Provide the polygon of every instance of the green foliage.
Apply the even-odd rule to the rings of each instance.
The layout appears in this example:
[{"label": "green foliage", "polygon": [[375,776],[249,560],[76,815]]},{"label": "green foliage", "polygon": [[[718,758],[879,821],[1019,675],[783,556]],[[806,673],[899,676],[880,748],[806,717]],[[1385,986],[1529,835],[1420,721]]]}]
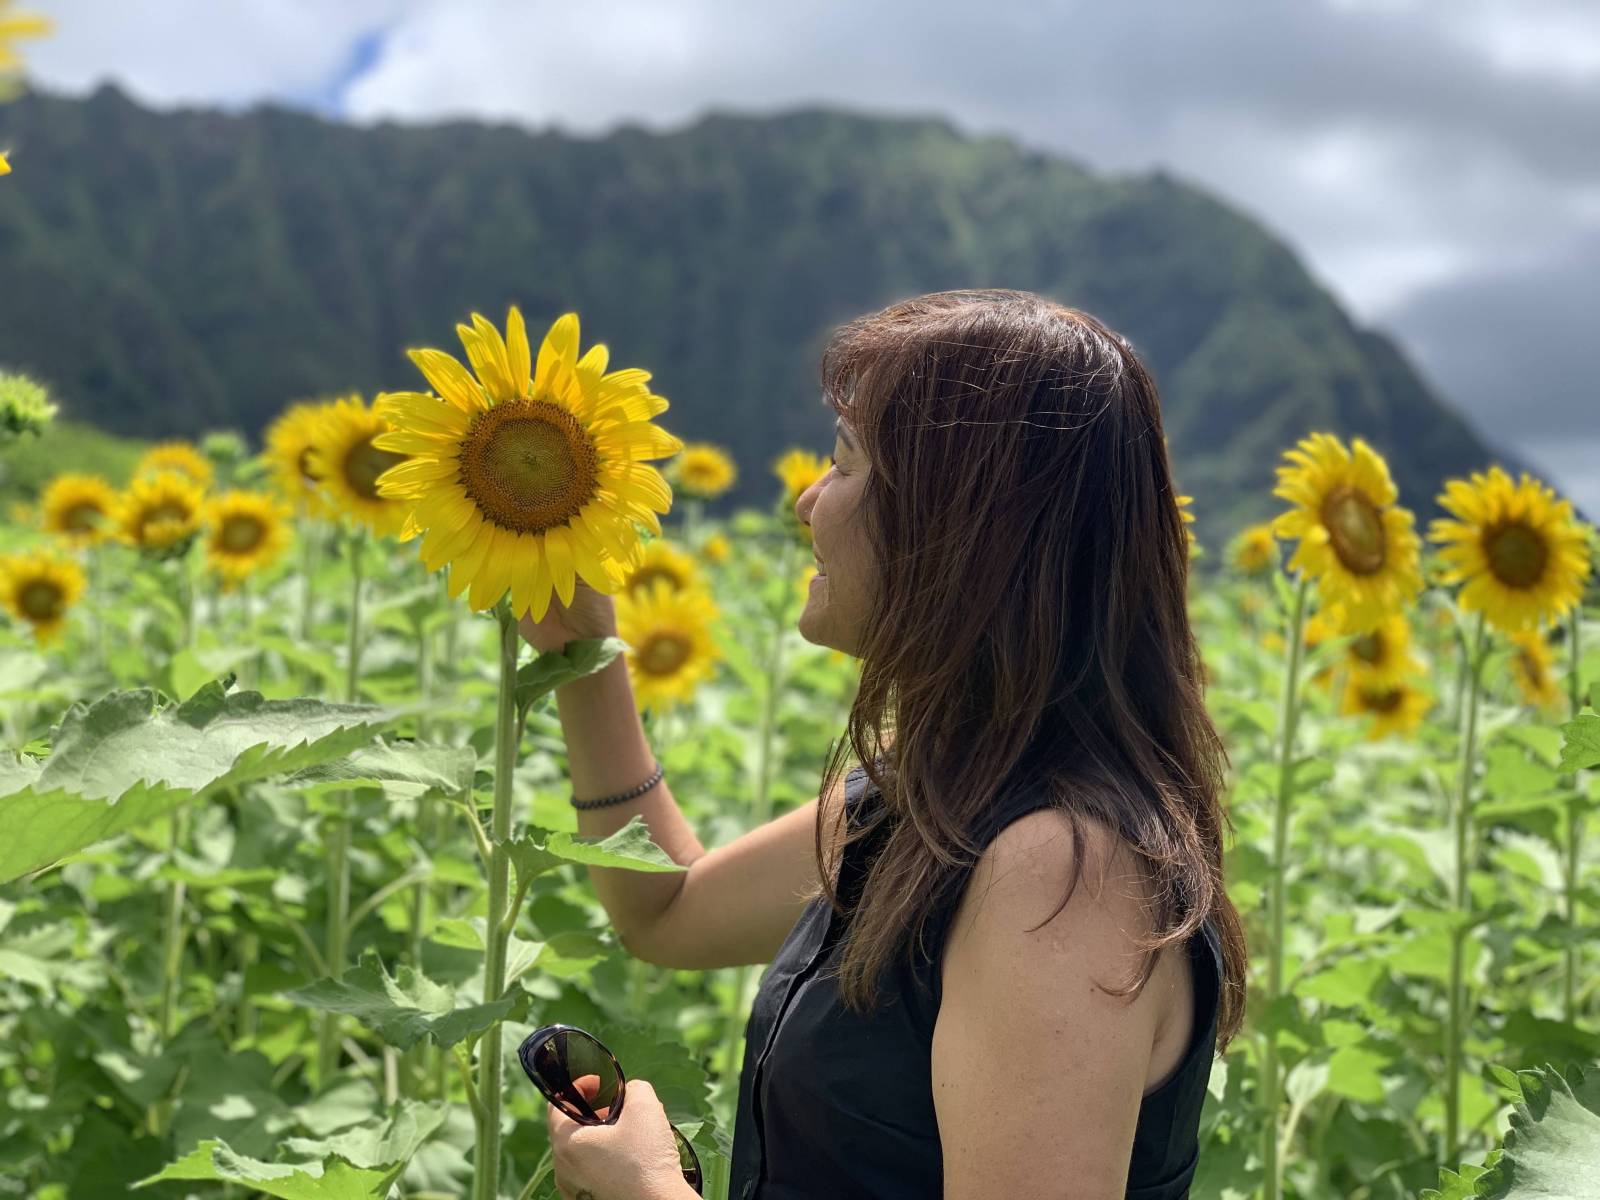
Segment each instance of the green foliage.
[{"label": "green foliage", "polygon": [[[395,706],[338,705],[305,693],[343,694],[349,597],[348,560],[322,555],[301,636],[302,581],[292,559],[233,595],[116,546],[100,548],[91,601],[71,614],[59,646],[36,647],[25,628],[0,628],[0,863],[12,877],[0,895],[0,1193],[60,1200],[131,1194],[218,1200],[249,1195],[466,1195],[480,1161],[472,1110],[491,1037],[503,1048],[501,1198],[551,1199],[543,1102],[509,1053],[534,1027],[558,1021],[589,1029],[616,1053],[630,1079],[649,1080],[708,1168],[708,1197],[722,1198],[749,990],[736,972],[659,969],[624,952],[584,868],[682,873],[635,817],[605,837],[580,836],[555,686],[613,662],[621,641],[588,639],[549,656],[524,653],[516,684],[524,718],[507,838],[497,844],[473,818],[485,808],[496,715],[497,623],[445,602],[405,549],[379,543],[368,558],[362,690]],[[1437,706],[1414,736],[1373,742],[1335,706],[1338,654],[1307,660],[1287,827],[1285,989],[1274,1004],[1261,1004],[1282,657],[1264,646],[1294,592],[1226,578],[1190,594],[1211,712],[1230,751],[1223,877],[1252,954],[1245,1030],[1211,1066],[1194,1200],[1235,1200],[1261,1190],[1258,1066],[1264,1030],[1275,1030],[1282,1060],[1286,1196],[1414,1195],[1438,1179],[1442,1195],[1468,1196],[1496,1170],[1527,1195],[1578,1178],[1593,1124],[1595,1073],[1496,1090],[1482,1066],[1600,1062],[1591,976],[1597,929],[1592,830],[1568,898],[1569,822],[1600,800],[1587,749],[1592,712],[1561,726],[1522,707],[1501,663],[1487,669],[1464,920],[1452,900],[1456,847],[1448,822],[1458,742],[1450,632],[1419,620],[1413,634],[1438,686]],[[686,708],[650,717],[644,727],[686,819],[706,847],[728,843],[760,819],[750,804],[763,769],[773,816],[809,802],[856,691],[857,664],[796,634],[794,581],[780,577],[787,527],[775,514],[747,512],[725,526],[733,558],[707,566],[730,656]],[[1441,1026],[1457,937],[1468,984],[1466,1058],[1460,1076],[1463,1167],[1441,1174]],[[486,857],[509,870],[504,979],[489,995]],[[180,578],[198,584],[195,629],[185,636]],[[331,1064],[321,1070],[319,1027],[337,1016]],[[1504,1149],[1493,1148],[1511,1102],[1525,1109]],[[1563,1008],[1568,952],[1577,950],[1573,1018]],[[773,633],[781,635],[783,675],[769,678]],[[237,692],[215,681],[223,670],[249,681]],[[335,865],[330,830],[349,836]],[[1582,645],[1600,645],[1591,612]]]}]

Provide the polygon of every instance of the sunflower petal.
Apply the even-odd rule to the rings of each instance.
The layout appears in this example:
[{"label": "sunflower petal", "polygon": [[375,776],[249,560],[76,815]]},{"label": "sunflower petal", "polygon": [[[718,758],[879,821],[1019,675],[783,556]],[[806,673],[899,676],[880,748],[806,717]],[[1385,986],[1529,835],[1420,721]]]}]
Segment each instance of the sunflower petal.
[{"label": "sunflower petal", "polygon": [[546,553],[549,560],[554,587],[563,605],[570,605],[575,591],[575,572],[572,547],[565,529],[558,526],[546,530],[543,535]]},{"label": "sunflower petal", "polygon": [[508,589],[510,571],[510,556],[507,552],[508,536],[505,531],[495,528],[481,567],[475,572],[469,591],[469,606],[478,612],[493,606]]},{"label": "sunflower petal", "polygon": [[473,413],[487,408],[481,387],[456,358],[442,351],[427,348],[408,350],[407,354],[439,395],[463,412]]},{"label": "sunflower petal", "polygon": [[515,395],[521,397],[529,394],[531,387],[531,352],[523,317],[517,305],[511,305],[507,318],[505,339],[510,380]]},{"label": "sunflower petal", "polygon": [[569,312],[557,318],[541,343],[532,381],[535,394],[554,390],[556,376],[576,362],[579,337],[579,321],[576,313]]}]

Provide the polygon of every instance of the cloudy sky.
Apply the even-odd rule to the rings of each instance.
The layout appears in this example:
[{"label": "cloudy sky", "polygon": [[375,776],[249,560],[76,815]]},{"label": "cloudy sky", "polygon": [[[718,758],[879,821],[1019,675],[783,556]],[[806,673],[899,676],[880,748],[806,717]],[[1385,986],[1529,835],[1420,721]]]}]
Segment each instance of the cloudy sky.
[{"label": "cloudy sky", "polygon": [[1395,333],[1425,375],[1492,439],[1519,449],[1591,512],[1600,512],[1600,4],[1593,0],[1065,0],[783,0],[590,0],[583,4],[471,0],[32,0],[21,5],[56,17],[57,34],[27,48],[32,73],[43,86],[78,93],[111,78],[146,103],[239,106],[270,98],[357,122],[479,116],[595,135],[624,120],[670,130],[715,107],[762,113],[817,102],[879,112],[944,114],[972,132],[1003,132],[1110,172],[1162,167],[1246,210],[1299,249],[1311,270],[1360,321]]}]

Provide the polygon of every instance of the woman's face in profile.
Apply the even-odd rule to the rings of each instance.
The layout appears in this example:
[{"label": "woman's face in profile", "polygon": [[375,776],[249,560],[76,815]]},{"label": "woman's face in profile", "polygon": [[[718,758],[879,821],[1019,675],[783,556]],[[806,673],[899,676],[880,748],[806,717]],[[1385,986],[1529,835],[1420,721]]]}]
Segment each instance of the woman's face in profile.
[{"label": "woman's face in profile", "polygon": [[868,467],[867,459],[847,425],[837,422],[832,468],[796,499],[797,519],[811,527],[819,574],[811,583],[798,623],[799,632],[810,642],[857,656],[860,635],[869,607],[877,567],[857,517]]}]

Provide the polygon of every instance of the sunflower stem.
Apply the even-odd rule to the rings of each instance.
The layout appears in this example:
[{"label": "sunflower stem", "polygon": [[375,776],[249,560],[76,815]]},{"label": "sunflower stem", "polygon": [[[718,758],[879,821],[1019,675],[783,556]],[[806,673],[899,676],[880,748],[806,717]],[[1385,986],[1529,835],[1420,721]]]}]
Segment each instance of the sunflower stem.
[{"label": "sunflower stem", "polygon": [[95,660],[97,668],[109,675],[110,671],[107,649],[107,614],[111,607],[109,600],[102,591],[104,585],[103,546],[92,545],[87,548],[89,587],[92,603],[88,606],[91,610],[94,634]]},{"label": "sunflower stem", "polygon": [[[511,828],[514,771],[517,757],[518,727],[515,688],[519,645],[517,622],[504,598],[494,608],[499,625],[500,681],[496,721],[494,800],[491,822],[491,852],[489,864],[484,1003],[497,1001],[506,987],[506,955],[509,931],[506,915],[509,887],[509,858],[506,848]],[[500,1168],[503,1036],[500,1021],[486,1031],[480,1044],[477,1093],[481,1110],[475,1160],[474,1200],[497,1200]]]},{"label": "sunflower stem", "polygon": [[[173,1036],[181,985],[181,970],[184,945],[183,910],[185,899],[185,883],[180,879],[174,879],[169,884],[167,912],[164,928],[162,961],[163,983],[159,1009],[159,1027],[163,1043],[169,1042]],[[179,807],[169,817],[169,865],[176,868],[176,859],[185,837],[187,811]]]},{"label": "sunflower stem", "polygon": [[[341,793],[340,811],[325,818],[325,844],[327,856],[328,899],[324,956],[329,976],[336,980],[341,978],[346,965],[350,917],[350,879],[349,856],[351,829],[346,813],[354,798],[353,793]],[[354,704],[358,696],[361,635],[362,552],[364,544],[364,531],[358,530],[351,538],[352,591],[349,617],[346,700]],[[319,1036],[318,1087],[327,1087],[338,1065],[341,1042],[339,1014],[327,1010],[322,1016]]]},{"label": "sunflower stem", "polygon": [[[1299,683],[1306,601],[1311,579],[1303,573],[1299,574],[1288,630],[1285,675],[1281,700],[1278,745],[1278,777],[1273,816],[1273,848],[1270,872],[1267,1004],[1270,1008],[1282,993],[1285,952],[1286,863],[1289,810],[1294,790],[1294,741],[1299,715]],[[1264,1193],[1266,1200],[1278,1200],[1281,1194],[1278,1117],[1279,1099],[1279,1063],[1275,1027],[1270,1022],[1264,1033],[1265,1041],[1260,1078],[1261,1116],[1263,1125]]]},{"label": "sunflower stem", "polygon": [[[348,856],[350,837],[349,822],[340,815],[329,814],[325,819],[324,837],[327,860],[328,889],[324,962],[329,977],[336,980],[342,976],[346,963],[350,879]],[[341,1040],[338,1014],[327,1010],[322,1015],[319,1034],[318,1087],[322,1090],[328,1086],[338,1065]]]},{"label": "sunflower stem", "polygon": [[353,704],[359,700],[359,679],[362,642],[362,594],[365,539],[365,530],[359,529],[352,536],[350,541],[352,582],[351,605],[348,631],[346,701]]},{"label": "sunflower stem", "polygon": [[[795,539],[786,536],[779,578],[783,598],[773,609],[773,624],[767,667],[767,685],[763,701],[758,741],[753,828],[759,828],[771,818],[772,743],[776,726],[777,699],[782,683],[782,650],[790,612],[788,599],[795,591],[790,577],[795,549]],[[722,1048],[723,1079],[732,1079],[738,1072],[738,1056],[744,1033],[745,993],[750,967],[742,965],[734,969],[733,991]]]},{"label": "sunflower stem", "polygon": [[255,1037],[257,1023],[253,997],[249,989],[248,971],[260,960],[260,937],[254,931],[242,935],[239,945],[239,968],[240,990],[235,1022],[235,1041],[241,1041]]},{"label": "sunflower stem", "polygon": [[[1583,835],[1582,794],[1578,788],[1578,773],[1574,771],[1566,808],[1567,823],[1564,904],[1569,940],[1565,950],[1563,993],[1563,1020],[1574,1027],[1577,1023],[1579,969],[1581,964],[1581,946],[1575,936],[1578,929],[1578,891],[1581,867],[1580,849]],[[1580,633],[1582,621],[1582,597],[1574,603],[1569,615],[1568,638],[1569,649],[1568,688],[1571,716],[1575,720],[1583,704],[1581,669]]]},{"label": "sunflower stem", "polygon": [[[417,656],[418,694],[422,709],[417,715],[415,736],[418,743],[425,742],[430,731],[426,708],[431,696],[433,675],[432,632],[425,619],[417,625]],[[409,952],[412,963],[419,972],[422,968],[422,952],[430,886],[429,877],[424,875],[412,892],[409,925]],[[418,1094],[429,1072],[428,1061],[432,1053],[424,1040],[407,1055],[407,1083]],[[423,847],[435,845],[437,809],[432,797],[425,795],[418,798],[417,833]]]},{"label": "sunflower stem", "polygon": [[1469,852],[1471,787],[1475,759],[1478,703],[1484,654],[1484,616],[1480,611],[1475,618],[1472,635],[1467,647],[1466,695],[1462,715],[1463,726],[1455,803],[1452,814],[1455,856],[1451,893],[1454,921],[1451,930],[1451,947],[1445,1055],[1445,1128],[1441,1155],[1444,1162],[1456,1162],[1459,1139],[1460,1109],[1460,1071],[1464,1021],[1463,972],[1464,947],[1471,900],[1469,882],[1471,859]]},{"label": "sunflower stem", "polygon": [[[302,582],[298,632],[300,644],[310,646],[314,621],[315,595],[314,579],[318,564],[321,539],[317,535],[315,522],[302,511],[299,518],[299,537],[301,552],[301,574]],[[318,681],[316,672],[306,665],[302,670],[303,687],[309,691],[316,687]]]}]

